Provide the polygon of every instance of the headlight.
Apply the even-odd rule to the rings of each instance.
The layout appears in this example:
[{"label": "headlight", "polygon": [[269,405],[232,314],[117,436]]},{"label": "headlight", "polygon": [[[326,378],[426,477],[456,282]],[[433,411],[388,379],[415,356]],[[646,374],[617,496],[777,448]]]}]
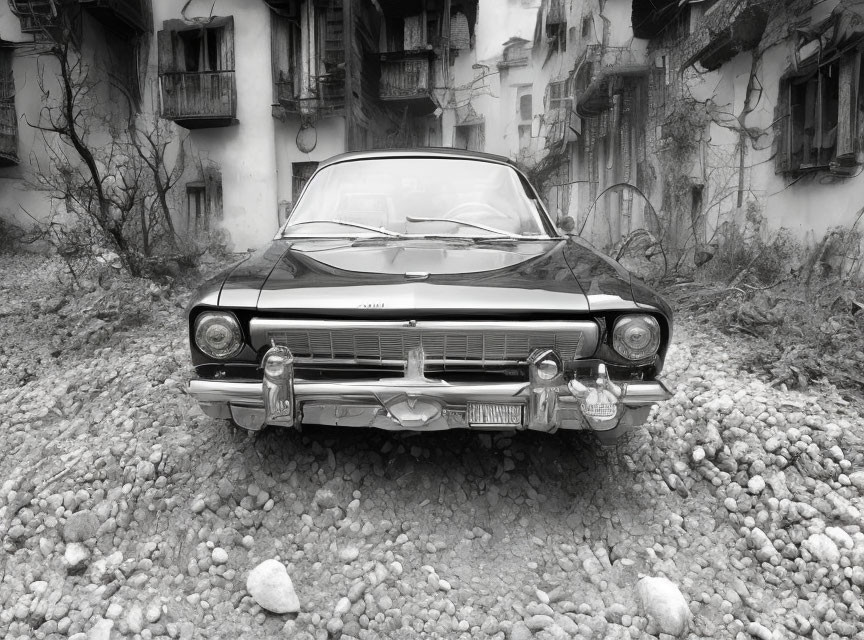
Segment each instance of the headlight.
[{"label": "headlight", "polygon": [[631,360],[640,360],[654,355],[659,350],[661,334],[659,324],[654,317],[647,315],[627,315],[619,318],[615,323],[613,331],[613,347],[619,354]]},{"label": "headlight", "polygon": [[243,348],[242,333],[238,322],[232,314],[224,312],[204,312],[195,321],[195,342],[199,349],[208,356],[217,359],[226,359],[236,356]]}]

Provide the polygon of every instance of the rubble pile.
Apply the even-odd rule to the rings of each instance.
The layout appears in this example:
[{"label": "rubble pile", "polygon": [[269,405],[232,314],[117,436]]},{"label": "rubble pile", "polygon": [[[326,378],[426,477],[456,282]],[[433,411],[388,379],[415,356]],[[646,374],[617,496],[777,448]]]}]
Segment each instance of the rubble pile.
[{"label": "rubble pile", "polygon": [[[351,429],[273,430],[251,437],[205,416],[182,391],[182,378],[188,372],[184,318],[176,299],[138,289],[142,322],[89,347],[71,346],[55,357],[43,353],[51,325],[32,310],[46,299],[47,284],[6,291],[0,414],[0,638],[99,638],[288,637],[302,640],[396,638],[494,638],[498,640],[586,638],[855,638],[864,635],[864,534],[860,529],[864,489],[864,457],[858,411],[829,388],[804,394],[777,389],[741,372],[734,354],[747,350],[746,338],[725,336],[686,324],[677,330],[665,379],[676,396],[653,412],[650,422],[610,452],[577,435],[440,433],[417,435]],[[17,379],[13,370],[30,358],[35,375]],[[75,319],[86,325],[96,312]]]}]

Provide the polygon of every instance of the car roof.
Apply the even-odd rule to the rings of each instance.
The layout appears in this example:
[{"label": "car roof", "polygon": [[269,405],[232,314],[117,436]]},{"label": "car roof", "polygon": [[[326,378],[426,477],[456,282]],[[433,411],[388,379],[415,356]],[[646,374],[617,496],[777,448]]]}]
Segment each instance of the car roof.
[{"label": "car roof", "polygon": [[447,147],[429,147],[427,148],[412,148],[348,152],[331,157],[319,163],[319,169],[334,164],[349,161],[372,159],[397,158],[438,158],[479,160],[515,166],[511,160],[504,156],[487,153]]}]

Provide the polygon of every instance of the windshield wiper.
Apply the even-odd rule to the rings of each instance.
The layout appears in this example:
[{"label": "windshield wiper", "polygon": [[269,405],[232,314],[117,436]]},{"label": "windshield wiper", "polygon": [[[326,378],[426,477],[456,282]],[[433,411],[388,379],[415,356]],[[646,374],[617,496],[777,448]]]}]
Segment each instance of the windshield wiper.
[{"label": "windshield wiper", "polygon": [[[401,234],[387,230],[383,228],[377,228],[367,225],[357,223],[335,220],[315,220],[313,221],[305,221],[299,222],[289,225],[284,229],[286,231],[291,228],[310,224],[335,224],[357,228],[358,228],[388,236],[395,237],[401,237]],[[287,237],[283,231],[282,238]]]},{"label": "windshield wiper", "polygon": [[[477,238],[445,235],[418,235],[398,234],[395,239],[402,240],[425,240],[442,241],[461,244],[473,244]],[[362,244],[379,244],[389,242],[392,238],[388,237],[384,238],[378,237],[355,238],[352,246],[356,246]]]},{"label": "windshield wiper", "polygon": [[434,222],[453,223],[459,225],[467,226],[499,234],[506,237],[513,237],[511,233],[500,229],[476,223],[460,220],[456,220],[440,218],[424,218],[420,217],[406,216],[406,221],[411,222]]}]

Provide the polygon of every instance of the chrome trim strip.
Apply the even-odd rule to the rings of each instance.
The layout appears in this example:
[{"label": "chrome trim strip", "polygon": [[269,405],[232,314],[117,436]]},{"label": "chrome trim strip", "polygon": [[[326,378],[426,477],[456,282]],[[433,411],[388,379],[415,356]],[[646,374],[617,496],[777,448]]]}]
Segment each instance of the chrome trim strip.
[{"label": "chrome trim strip", "polygon": [[301,320],[257,318],[253,318],[250,323],[250,333],[293,329],[298,330],[320,329],[327,330],[341,329],[354,330],[406,329],[431,330],[449,330],[504,331],[509,330],[527,332],[584,331],[598,328],[596,322],[590,320],[570,321],[482,321],[392,320],[337,320],[305,319]]},{"label": "chrome trim strip", "polygon": [[[359,366],[370,365],[399,368],[403,368],[406,361],[401,359],[355,358],[341,358],[295,357],[295,365],[344,365]],[[447,366],[468,366],[481,367],[484,361],[478,360],[427,358],[424,361],[426,365]],[[490,360],[485,362],[485,367],[522,366],[527,365],[527,360]]]},{"label": "chrome trim strip", "polygon": [[[347,405],[365,400],[376,402],[379,396],[400,393],[433,396],[454,404],[465,404],[469,401],[528,401],[529,382],[505,383],[450,383],[434,380],[422,382],[400,378],[391,379],[326,382],[295,380],[295,403],[327,399],[335,403]],[[186,391],[200,402],[226,402],[249,406],[263,406],[262,382],[191,379]],[[628,406],[648,405],[668,399],[672,395],[661,381],[629,382],[621,402]],[[571,396],[565,385],[560,391],[559,401],[567,405],[572,404],[578,407],[579,400]]]}]

